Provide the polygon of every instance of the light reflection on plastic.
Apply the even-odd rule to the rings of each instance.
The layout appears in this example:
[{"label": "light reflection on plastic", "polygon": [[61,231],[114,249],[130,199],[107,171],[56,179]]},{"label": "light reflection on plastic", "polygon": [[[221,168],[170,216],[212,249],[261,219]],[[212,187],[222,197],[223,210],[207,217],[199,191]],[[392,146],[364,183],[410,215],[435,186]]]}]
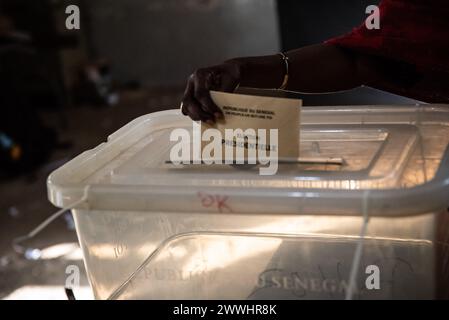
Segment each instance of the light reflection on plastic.
[{"label": "light reflection on plastic", "polygon": [[[6,296],[3,300],[68,300],[63,286],[25,286],[18,289]],[[82,287],[74,288],[74,293],[77,300],[94,300],[92,290],[88,287]]]},{"label": "light reflection on plastic", "polygon": [[62,258],[64,260],[82,260],[83,257],[81,249],[77,243],[63,243],[52,246],[46,248],[41,250],[39,259],[46,260]]},{"label": "light reflection on plastic", "polygon": [[89,246],[90,255],[91,255],[97,258],[107,260],[112,260],[117,258],[115,248],[116,247],[111,244],[100,243],[96,244],[93,244]]},{"label": "light reflection on plastic", "polygon": [[[204,264],[203,267],[208,271],[224,268],[244,259],[250,260],[251,257],[258,256],[265,252],[272,252],[281,245],[282,241],[281,239],[271,238],[253,238],[239,237],[234,241],[229,240],[225,241],[204,241],[202,248],[191,255],[189,260],[184,267],[185,270],[196,270],[199,268],[198,264],[200,261]],[[270,254],[267,259],[271,258]]]}]

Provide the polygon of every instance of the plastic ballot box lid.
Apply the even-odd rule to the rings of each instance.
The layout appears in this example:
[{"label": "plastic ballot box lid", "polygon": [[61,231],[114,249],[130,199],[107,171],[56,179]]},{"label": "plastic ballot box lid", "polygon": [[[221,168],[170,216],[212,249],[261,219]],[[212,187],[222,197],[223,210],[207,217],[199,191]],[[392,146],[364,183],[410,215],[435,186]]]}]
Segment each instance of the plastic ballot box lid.
[{"label": "plastic ballot box lid", "polygon": [[[51,174],[48,179],[48,197],[55,206],[69,207],[76,203],[77,208],[92,210],[114,210],[160,212],[212,212],[260,214],[299,214],[358,215],[365,207],[371,216],[401,216],[414,215],[443,209],[449,205],[449,106],[441,105],[403,106],[304,107],[301,116],[301,132],[293,134],[292,139],[300,139],[300,162],[279,162],[275,175],[260,175],[260,168],[265,165],[187,164],[177,165],[170,161],[171,149],[180,142],[169,138],[174,130],[181,129],[193,134],[193,122],[175,110],[153,113],[136,119],[110,136],[106,142],[78,156]],[[208,201],[208,195],[227,200],[225,204],[215,201]],[[85,196],[86,202],[78,201]]]}]

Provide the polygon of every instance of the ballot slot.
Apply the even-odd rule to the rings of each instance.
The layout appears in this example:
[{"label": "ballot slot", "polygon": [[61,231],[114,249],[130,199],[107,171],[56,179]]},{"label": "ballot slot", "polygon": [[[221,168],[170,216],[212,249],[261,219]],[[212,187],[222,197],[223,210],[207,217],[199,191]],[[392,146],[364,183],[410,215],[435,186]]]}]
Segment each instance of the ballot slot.
[{"label": "ballot slot", "polygon": [[329,187],[346,189],[351,188],[374,187],[381,188],[397,186],[403,169],[414,150],[418,141],[418,133],[415,126],[407,125],[366,125],[362,127],[358,125],[335,125],[331,126],[303,125],[301,132],[300,151],[301,157],[294,161],[280,160],[277,174],[273,176],[259,176],[259,165],[239,165],[211,164],[187,162],[181,165],[173,164],[170,160],[170,150],[174,143],[169,140],[170,128],[153,133],[156,137],[144,137],[138,150],[119,166],[113,169],[110,178],[113,184],[175,185],[226,185],[227,181],[234,186],[241,180],[243,184],[249,183],[264,185],[264,181],[280,180],[294,182],[284,186],[301,187]]}]

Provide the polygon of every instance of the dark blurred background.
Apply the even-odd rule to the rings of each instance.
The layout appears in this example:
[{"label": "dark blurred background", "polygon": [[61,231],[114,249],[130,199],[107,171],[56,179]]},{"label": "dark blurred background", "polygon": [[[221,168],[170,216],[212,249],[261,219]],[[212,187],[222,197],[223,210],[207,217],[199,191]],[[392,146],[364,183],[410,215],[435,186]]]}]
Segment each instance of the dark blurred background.
[{"label": "dark blurred background", "polygon": [[[61,248],[74,248],[69,246],[55,246],[62,250],[60,255],[52,255],[46,260],[42,251],[31,250],[25,256],[14,253],[11,247],[11,239],[27,232],[55,210],[47,201],[45,180],[49,173],[86,149],[90,149],[106,139],[108,135],[138,116],[161,110],[178,108],[186,78],[196,68],[221,62],[226,59],[237,56],[270,54],[319,42],[349,31],[364,21],[366,7],[379,1],[372,0],[104,0],[0,0],[0,249],[0,298],[11,297],[27,298],[44,291],[60,299],[64,275],[63,268],[70,260]],[[351,104],[414,103],[407,99],[368,88],[361,88],[344,93],[321,95],[301,95],[305,105],[332,105]],[[33,242],[29,248],[54,248],[55,245],[77,243],[70,214],[64,219],[60,219]],[[78,5],[81,11],[81,30],[67,30],[65,24],[67,16],[65,10],[68,5]],[[79,254],[76,263],[82,265]]]}]

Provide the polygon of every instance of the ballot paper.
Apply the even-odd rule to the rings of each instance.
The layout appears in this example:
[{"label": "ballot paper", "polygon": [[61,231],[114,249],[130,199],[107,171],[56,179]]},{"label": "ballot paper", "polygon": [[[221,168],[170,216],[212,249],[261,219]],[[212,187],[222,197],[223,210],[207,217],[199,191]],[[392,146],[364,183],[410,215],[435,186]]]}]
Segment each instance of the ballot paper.
[{"label": "ballot paper", "polygon": [[[217,121],[215,125],[210,125],[202,122],[202,137],[209,138],[209,141],[202,141],[203,152],[212,137],[221,137],[222,151],[218,156],[215,150],[209,153],[210,159],[220,157],[229,162],[231,153],[234,161],[244,160],[245,163],[253,163],[265,157],[271,158],[276,157],[280,160],[297,160],[299,155],[300,112],[303,100],[295,99],[247,95],[210,91],[211,97],[224,114],[224,118]],[[214,129],[219,132],[211,131],[207,134],[209,129]]]}]

